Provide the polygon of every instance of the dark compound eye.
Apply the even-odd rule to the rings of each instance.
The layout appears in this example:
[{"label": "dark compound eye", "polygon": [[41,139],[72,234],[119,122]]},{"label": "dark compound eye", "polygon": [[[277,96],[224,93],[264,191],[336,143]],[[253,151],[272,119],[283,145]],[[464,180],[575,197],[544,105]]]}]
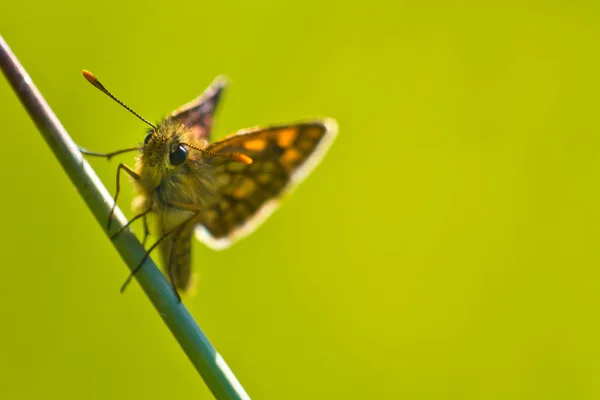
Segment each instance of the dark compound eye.
[{"label": "dark compound eye", "polygon": [[149,142],[152,137],[152,133],[151,133],[147,135],[144,140],[144,145],[145,145]]},{"label": "dark compound eye", "polygon": [[186,159],[188,154],[187,150],[183,145],[179,145],[176,150],[171,153],[170,156],[170,161],[171,165],[176,166],[178,166],[184,163]]}]

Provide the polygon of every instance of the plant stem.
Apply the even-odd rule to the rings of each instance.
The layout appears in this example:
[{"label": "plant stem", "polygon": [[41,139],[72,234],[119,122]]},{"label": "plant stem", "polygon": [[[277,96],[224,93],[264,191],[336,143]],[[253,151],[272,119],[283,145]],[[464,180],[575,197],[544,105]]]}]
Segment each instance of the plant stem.
[{"label": "plant stem", "polygon": [[[13,89],[65,171],[108,237],[111,233],[106,230],[106,224],[112,203],[112,198],[93,170],[83,158],[77,147],[2,37],[0,35],[0,67]],[[213,394],[218,399],[250,399],[225,362],[209,341],[183,304],[178,301],[169,284],[152,260],[148,258],[141,269],[135,276],[151,302]],[[113,243],[130,270],[134,269],[145,254],[145,250],[133,233],[126,229]],[[122,212],[116,207],[114,221],[117,230],[127,222]]]}]

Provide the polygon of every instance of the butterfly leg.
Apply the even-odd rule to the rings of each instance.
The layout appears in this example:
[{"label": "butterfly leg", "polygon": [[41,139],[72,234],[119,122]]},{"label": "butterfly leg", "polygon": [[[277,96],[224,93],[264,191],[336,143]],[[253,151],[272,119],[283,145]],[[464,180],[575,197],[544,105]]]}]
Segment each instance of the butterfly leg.
[{"label": "butterfly leg", "polygon": [[98,157],[105,158],[110,161],[110,160],[113,156],[133,151],[137,150],[141,150],[140,149],[139,147],[135,147],[119,150],[113,152],[107,153],[100,153],[89,151],[81,147],[78,147],[80,152],[85,155],[88,156]]},{"label": "butterfly leg", "polygon": [[142,243],[142,244],[145,249],[146,242],[149,235],[150,234],[146,215],[143,216],[143,221],[144,235]]},{"label": "butterfly leg", "polygon": [[148,228],[147,226],[146,215],[153,210],[150,207],[149,209],[135,216],[125,225],[117,231],[111,236],[111,240],[113,240],[122,232],[138,219],[143,217],[145,233],[144,231],[144,245],[148,234]]},{"label": "butterfly leg", "polygon": [[[194,213],[180,224],[165,232],[146,252],[144,256],[140,262],[133,270],[128,277],[122,286],[120,290],[122,294],[126,288],[135,274],[139,271],[150,254],[167,236],[177,233],[181,232],[186,225],[197,217],[200,212],[197,208]],[[176,295],[179,299],[179,296],[176,292]]]},{"label": "butterfly leg", "polygon": [[136,173],[129,167],[122,163],[120,163],[117,169],[116,184],[116,191],[113,202],[113,205],[109,214],[107,229],[111,230],[110,229],[112,221],[113,214],[117,204],[117,200],[120,190],[120,171],[123,170],[129,174],[133,179],[138,180],[140,179],[140,176]]}]

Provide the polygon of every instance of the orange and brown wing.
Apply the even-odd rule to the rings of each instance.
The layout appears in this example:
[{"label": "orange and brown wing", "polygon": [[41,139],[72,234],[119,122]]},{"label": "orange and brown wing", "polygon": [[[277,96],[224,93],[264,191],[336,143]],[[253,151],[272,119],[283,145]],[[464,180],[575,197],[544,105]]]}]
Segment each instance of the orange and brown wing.
[{"label": "orange and brown wing", "polygon": [[337,126],[334,120],[307,122],[296,124],[246,130],[209,146],[207,150],[216,153],[242,153],[252,158],[253,163],[249,165],[223,157],[214,157],[209,161],[213,166],[213,176],[218,188],[220,201],[202,213],[202,224],[195,230],[199,239],[211,247],[217,249],[225,248],[238,239],[252,232],[276,207],[281,196],[295,187],[321,159],[329,147],[337,132]]},{"label": "orange and brown wing", "polygon": [[209,141],[213,123],[213,117],[218,103],[227,84],[227,80],[221,76],[216,78],[206,90],[199,97],[187,104],[177,109],[171,114],[171,118],[178,121],[194,131],[194,135],[199,139],[205,139]]}]

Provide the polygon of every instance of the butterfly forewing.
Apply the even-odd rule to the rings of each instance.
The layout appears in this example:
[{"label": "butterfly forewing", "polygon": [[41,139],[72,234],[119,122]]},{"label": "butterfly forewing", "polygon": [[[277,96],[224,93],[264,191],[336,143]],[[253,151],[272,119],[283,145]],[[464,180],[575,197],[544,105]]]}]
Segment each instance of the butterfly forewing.
[{"label": "butterfly forewing", "polygon": [[207,150],[216,153],[242,153],[252,157],[253,163],[249,165],[222,157],[210,158],[213,167],[212,171],[219,193],[220,201],[202,213],[202,224],[197,231],[200,240],[214,248],[223,248],[254,230],[270,213],[278,204],[277,200],[296,185],[321,159],[338,130],[334,121],[327,120],[263,128],[250,129],[224,139],[209,146]]},{"label": "butterfly forewing", "polygon": [[178,121],[187,127],[192,129],[195,136],[199,139],[209,140],[213,123],[213,117],[217,106],[223,92],[227,84],[226,78],[222,77],[217,77],[207,89],[197,98],[174,111],[170,117]]}]

